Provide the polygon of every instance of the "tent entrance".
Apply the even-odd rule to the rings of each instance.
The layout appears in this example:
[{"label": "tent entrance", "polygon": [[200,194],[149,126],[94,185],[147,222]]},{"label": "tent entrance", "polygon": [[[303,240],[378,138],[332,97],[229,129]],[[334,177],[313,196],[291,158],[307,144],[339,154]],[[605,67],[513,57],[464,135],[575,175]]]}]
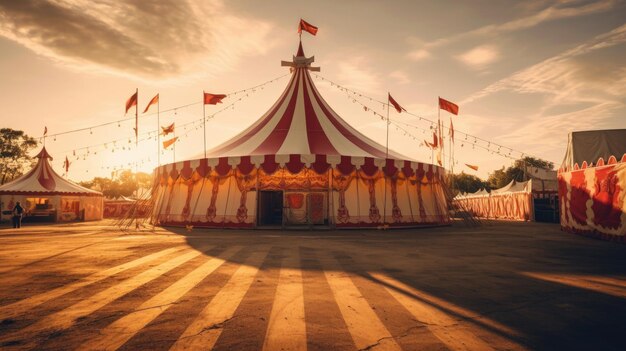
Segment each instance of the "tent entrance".
[{"label": "tent entrance", "polygon": [[258,226],[283,226],[283,191],[259,191],[258,212]]}]

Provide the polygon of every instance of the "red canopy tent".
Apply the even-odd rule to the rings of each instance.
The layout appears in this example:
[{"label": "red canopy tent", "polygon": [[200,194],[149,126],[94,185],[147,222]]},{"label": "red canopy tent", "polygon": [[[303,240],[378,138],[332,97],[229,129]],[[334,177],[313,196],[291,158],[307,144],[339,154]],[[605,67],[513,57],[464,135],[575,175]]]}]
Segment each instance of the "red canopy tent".
[{"label": "red canopy tent", "polygon": [[569,143],[565,158],[559,172],[558,177],[561,224],[562,229],[571,232],[593,236],[615,241],[626,242],[626,129],[604,130],[573,132],[569,134]]},{"label": "red canopy tent", "polygon": [[360,133],[341,118],[322,97],[312,80],[308,70],[320,70],[310,66],[315,57],[305,57],[301,42],[297,53],[291,61],[281,63],[291,68],[292,76],[285,90],[271,108],[256,122],[233,138],[219,146],[207,151],[207,158],[178,162],[162,166],[155,171],[158,185],[155,189],[156,204],[154,214],[157,222],[163,225],[187,225],[210,227],[253,227],[265,225],[295,226],[368,227],[387,224],[391,226],[439,225],[449,223],[446,200],[442,186],[443,169],[434,165],[417,162],[384,147]]}]

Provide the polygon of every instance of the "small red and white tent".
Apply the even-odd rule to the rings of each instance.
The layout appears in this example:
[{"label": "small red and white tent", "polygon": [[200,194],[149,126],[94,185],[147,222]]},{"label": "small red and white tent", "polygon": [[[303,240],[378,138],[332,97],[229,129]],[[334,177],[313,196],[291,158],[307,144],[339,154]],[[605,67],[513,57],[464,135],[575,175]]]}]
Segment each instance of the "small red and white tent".
[{"label": "small red and white tent", "polygon": [[207,158],[179,162],[162,166],[155,171],[157,178],[155,213],[156,221],[163,225],[188,225],[211,227],[253,227],[266,225],[289,226],[294,225],[342,227],[395,226],[408,226],[449,223],[446,200],[442,186],[443,169],[433,165],[417,162],[386,148],[365,136],[345,122],[324,100],[312,80],[308,70],[319,70],[310,66],[314,59],[305,57],[301,43],[292,61],[281,63],[291,68],[292,76],[283,93],[269,110],[253,124],[230,140],[217,147],[207,151]]},{"label": "small red and white tent", "polygon": [[626,242],[626,129],[583,131],[570,133],[568,147],[565,158],[559,172],[558,177],[561,224],[562,229],[571,232],[593,236],[615,241]]},{"label": "small red and white tent", "polygon": [[0,186],[0,205],[2,209],[2,220],[11,218],[11,211],[18,200],[24,208],[26,217],[46,217],[53,221],[69,221],[78,219],[87,220],[102,220],[103,197],[102,193],[81,186],[63,178],[54,171],[48,161],[52,158],[44,147],[36,157],[38,161],[35,167],[26,174],[10,182]]}]

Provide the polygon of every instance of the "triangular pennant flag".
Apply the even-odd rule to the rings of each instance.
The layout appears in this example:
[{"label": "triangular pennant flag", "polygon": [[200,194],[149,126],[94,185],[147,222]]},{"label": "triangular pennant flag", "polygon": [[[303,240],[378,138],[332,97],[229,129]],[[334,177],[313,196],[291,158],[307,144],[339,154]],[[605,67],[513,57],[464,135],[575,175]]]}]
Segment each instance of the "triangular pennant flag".
[{"label": "triangular pennant flag", "polygon": [[452,120],[450,117],[450,125],[449,134],[451,138],[452,142],[454,142],[454,129]]},{"label": "triangular pennant flag", "polygon": [[174,133],[175,129],[175,123],[172,123],[172,124],[166,127],[161,127],[162,131],[161,135],[165,136],[171,133]]},{"label": "triangular pennant flag", "polygon": [[126,101],[125,106],[125,113],[127,113],[130,108],[137,105],[137,103],[138,93],[136,92]]},{"label": "triangular pennant flag", "polygon": [[164,141],[163,142],[163,148],[166,149],[177,141],[178,137],[174,137],[174,138]]},{"label": "triangular pennant flag", "polygon": [[474,165],[466,164],[465,165],[471,169],[475,170],[473,171],[478,171],[479,167]]},{"label": "triangular pennant flag", "polygon": [[150,101],[143,112],[145,114],[153,104],[157,104],[159,101],[159,94],[156,94]]},{"label": "triangular pennant flag", "polygon": [[388,94],[388,100],[389,104],[393,105],[397,112],[400,113],[403,111],[406,111],[400,104],[396,102],[390,94],[389,92]]}]

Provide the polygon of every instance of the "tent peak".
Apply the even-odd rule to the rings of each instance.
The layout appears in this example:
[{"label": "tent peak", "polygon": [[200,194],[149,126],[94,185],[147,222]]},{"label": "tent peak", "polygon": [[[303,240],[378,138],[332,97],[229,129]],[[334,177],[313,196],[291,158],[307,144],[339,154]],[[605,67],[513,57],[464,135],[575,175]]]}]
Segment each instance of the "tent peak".
[{"label": "tent peak", "polygon": [[48,159],[52,160],[53,159],[51,155],[49,154],[44,146],[41,150],[35,157],[41,159]]},{"label": "tent peak", "polygon": [[305,57],[305,56],[302,45],[302,41],[300,39],[299,44],[299,46],[297,52],[296,57]]}]

